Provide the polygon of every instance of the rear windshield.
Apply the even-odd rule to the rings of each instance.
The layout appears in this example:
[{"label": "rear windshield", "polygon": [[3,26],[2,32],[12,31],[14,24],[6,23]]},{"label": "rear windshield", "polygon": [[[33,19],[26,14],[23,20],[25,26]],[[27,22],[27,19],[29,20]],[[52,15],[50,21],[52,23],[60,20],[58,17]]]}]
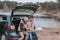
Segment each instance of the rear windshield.
[{"label": "rear windshield", "polygon": [[14,15],[30,15],[35,11],[33,11],[29,9],[17,9],[19,10],[15,10],[13,14]]}]

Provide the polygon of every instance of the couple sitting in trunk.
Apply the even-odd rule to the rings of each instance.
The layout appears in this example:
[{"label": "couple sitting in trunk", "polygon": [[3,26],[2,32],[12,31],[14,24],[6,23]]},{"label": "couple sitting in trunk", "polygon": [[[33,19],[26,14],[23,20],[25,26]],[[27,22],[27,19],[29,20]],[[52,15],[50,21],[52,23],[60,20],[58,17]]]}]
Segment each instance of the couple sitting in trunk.
[{"label": "couple sitting in trunk", "polygon": [[[38,37],[36,31],[35,33],[36,24],[35,24],[33,16],[28,17],[30,18],[24,17],[23,21],[22,19],[21,21],[18,28],[19,34],[21,36],[19,40],[23,40],[23,38],[24,40],[28,40],[28,36],[29,36],[29,40],[34,40],[32,38],[32,34],[34,34],[36,38],[36,40],[38,40]],[[24,39],[24,35],[26,36],[25,39]]]}]

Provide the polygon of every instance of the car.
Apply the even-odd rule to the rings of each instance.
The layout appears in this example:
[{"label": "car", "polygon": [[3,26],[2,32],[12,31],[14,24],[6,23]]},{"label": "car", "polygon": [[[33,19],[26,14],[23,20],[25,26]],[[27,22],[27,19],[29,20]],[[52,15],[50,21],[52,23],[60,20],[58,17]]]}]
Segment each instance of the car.
[{"label": "car", "polygon": [[15,31],[6,31],[4,35],[1,36],[4,37],[0,40],[18,40],[19,39],[19,35],[15,33],[17,32]]},{"label": "car", "polygon": [[20,36],[19,37],[18,31],[19,30],[17,30],[20,22],[24,17],[28,17],[34,14],[39,6],[35,5],[20,5],[22,6],[17,6],[11,11],[13,12],[8,13],[4,12],[2,13],[1,11],[0,16],[0,28],[1,40],[18,40]]}]

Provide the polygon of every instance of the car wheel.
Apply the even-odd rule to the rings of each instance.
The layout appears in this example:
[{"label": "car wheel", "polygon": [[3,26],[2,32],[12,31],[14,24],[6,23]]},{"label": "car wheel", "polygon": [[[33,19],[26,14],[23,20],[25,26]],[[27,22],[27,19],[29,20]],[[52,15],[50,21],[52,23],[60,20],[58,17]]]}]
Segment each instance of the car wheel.
[{"label": "car wheel", "polygon": [[1,40],[6,40],[6,36],[4,35],[2,35]]}]

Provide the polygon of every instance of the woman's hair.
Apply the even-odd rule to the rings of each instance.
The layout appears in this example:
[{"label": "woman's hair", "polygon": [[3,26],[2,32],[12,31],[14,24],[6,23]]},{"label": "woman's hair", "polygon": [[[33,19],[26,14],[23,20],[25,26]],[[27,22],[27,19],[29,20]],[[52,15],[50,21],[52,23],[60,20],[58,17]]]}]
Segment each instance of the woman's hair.
[{"label": "woman's hair", "polygon": [[24,23],[25,23],[24,19],[22,19]]},{"label": "woman's hair", "polygon": [[25,17],[23,19],[24,24],[25,22],[26,24],[25,20],[29,20],[27,19],[29,18]]}]

